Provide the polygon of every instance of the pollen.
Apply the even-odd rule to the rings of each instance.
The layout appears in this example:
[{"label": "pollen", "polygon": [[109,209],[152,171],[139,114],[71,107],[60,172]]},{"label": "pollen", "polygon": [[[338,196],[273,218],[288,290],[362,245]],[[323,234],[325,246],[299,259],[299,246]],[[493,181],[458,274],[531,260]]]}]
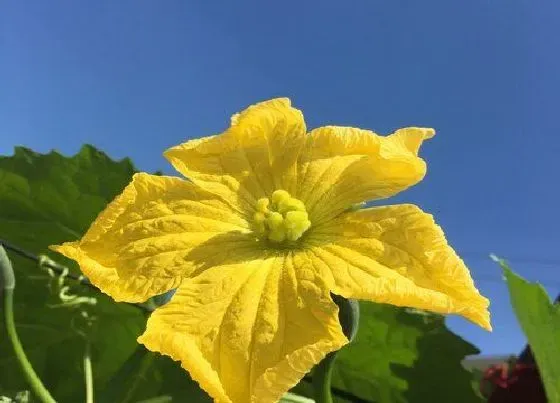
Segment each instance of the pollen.
[{"label": "pollen", "polygon": [[273,192],[270,198],[262,198],[257,201],[256,206],[256,211],[253,216],[255,228],[260,237],[265,238],[274,243],[283,243],[287,241],[296,241],[310,228],[311,224],[305,206],[303,202],[293,197],[286,191],[281,189]]}]

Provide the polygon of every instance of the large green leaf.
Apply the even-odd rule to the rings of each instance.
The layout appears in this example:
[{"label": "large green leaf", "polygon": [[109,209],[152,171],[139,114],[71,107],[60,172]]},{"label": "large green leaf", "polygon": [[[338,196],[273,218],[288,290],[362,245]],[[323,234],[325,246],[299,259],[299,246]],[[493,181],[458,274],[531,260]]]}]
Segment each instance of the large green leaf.
[{"label": "large green leaf", "polygon": [[[479,353],[476,348],[447,329],[442,316],[381,304],[366,303],[362,302],[360,306],[360,326],[356,339],[339,353],[333,373],[333,389],[343,391],[337,396],[344,396],[346,391],[364,401],[380,403],[414,403],[451,402],[458,403],[481,402],[472,387],[472,374],[462,367],[461,362],[466,356]],[[311,390],[307,384],[301,383],[295,390],[300,393],[311,396]],[[357,399],[351,397],[337,397],[338,402],[352,402]]]},{"label": "large green leaf", "polygon": [[[130,160],[126,159],[116,162],[93,147],[86,145],[73,157],[65,157],[56,152],[43,155],[22,147],[17,147],[13,156],[0,157],[0,238],[35,254],[47,254],[78,272],[74,263],[47,249],[48,245],[79,238],[98,214],[127,184],[136,170]],[[49,276],[31,261],[10,252],[17,279],[15,295],[15,316],[18,332],[32,364],[57,401],[73,403],[84,400],[82,358],[85,346],[84,340],[71,326],[80,320],[79,311],[60,308],[51,308],[47,305],[59,302],[49,289]],[[137,348],[136,337],[144,330],[145,314],[136,307],[125,304],[118,304],[96,291],[77,285],[72,291],[97,298],[97,306],[87,309],[97,318],[91,338],[93,367],[96,395],[100,395],[110,378]],[[174,402],[181,402],[180,395],[201,397],[195,400],[188,398],[189,402],[205,401],[205,395],[175,363],[162,357],[154,361],[145,373],[150,382],[142,382],[135,400],[167,394],[175,396]],[[2,336],[0,343],[0,393],[27,389],[6,339]]]},{"label": "large green leaf", "polygon": [[538,366],[549,403],[560,403],[560,305],[552,302],[543,286],[537,283],[531,283],[515,273],[511,269],[504,260],[495,258],[503,269],[509,290],[511,303],[517,318],[526,336]]}]

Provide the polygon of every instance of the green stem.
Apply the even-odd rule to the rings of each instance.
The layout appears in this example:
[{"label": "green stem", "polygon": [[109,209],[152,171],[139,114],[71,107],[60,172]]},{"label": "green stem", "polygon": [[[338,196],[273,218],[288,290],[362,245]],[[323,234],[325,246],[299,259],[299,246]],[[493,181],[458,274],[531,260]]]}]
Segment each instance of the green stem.
[{"label": "green stem", "polygon": [[86,388],[86,403],[94,403],[94,398],[93,377],[91,357],[91,349],[90,342],[86,340],[86,344],[83,361],[85,382]]},{"label": "green stem", "polygon": [[15,286],[15,277],[11,263],[3,247],[0,245],[0,283],[3,289],[3,305],[5,327],[13,348],[15,356],[22,370],[25,377],[34,393],[42,403],[56,403],[56,402],[45,387],[34,370],[26,355],[22,345],[18,337],[14,320],[13,307],[13,298]]},{"label": "green stem", "polygon": [[[313,373],[312,381],[315,401],[318,403],[333,403],[331,391],[331,379],[335,361],[338,351],[333,351],[325,356],[323,360],[317,365]],[[359,325],[359,303],[355,300],[349,299],[333,294],[331,294],[333,300],[339,309],[338,318],[344,334],[350,342],[354,339],[357,333]]]},{"label": "green stem", "polygon": [[132,383],[126,392],[125,396],[122,403],[129,403],[133,398],[141,382],[146,381],[145,377],[148,370],[157,356],[153,353],[149,351],[143,356],[139,367],[136,371],[136,373],[133,379]]},{"label": "green stem", "polygon": [[331,391],[331,379],[337,352],[328,353],[323,360],[318,364],[313,373],[313,380],[314,398],[317,403],[333,403]]},{"label": "green stem", "polygon": [[[64,266],[55,262],[50,259],[43,259],[33,254],[13,245],[2,239],[0,239],[0,245],[24,258],[34,261],[45,267],[52,269],[57,275],[61,275],[67,268]],[[99,292],[100,292],[97,287],[90,283],[88,279],[68,272],[66,278],[76,281],[80,284],[88,287]],[[142,310],[147,313],[151,313],[154,309],[152,307],[142,303],[126,303]]]}]

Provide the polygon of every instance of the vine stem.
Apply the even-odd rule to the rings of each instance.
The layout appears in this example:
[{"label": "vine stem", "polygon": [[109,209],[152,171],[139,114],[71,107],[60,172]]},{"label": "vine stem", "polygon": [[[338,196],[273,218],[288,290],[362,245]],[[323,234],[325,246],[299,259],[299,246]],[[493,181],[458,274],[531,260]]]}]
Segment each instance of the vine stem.
[{"label": "vine stem", "polygon": [[[57,263],[49,258],[45,259],[46,255],[37,256],[10,243],[3,239],[0,239],[0,246],[17,254],[22,257],[33,261],[43,266],[50,269],[58,275],[66,272],[65,277],[77,282],[82,285],[90,288],[94,290],[99,291],[97,287],[90,283],[88,279],[82,276],[78,276],[70,272],[66,266]],[[155,308],[145,304],[135,303],[125,303],[136,307],[150,314]]]},{"label": "vine stem", "polygon": [[86,341],[84,356],[83,358],[84,374],[86,389],[86,403],[94,403],[93,375],[91,357],[91,345],[89,341]]},{"label": "vine stem", "polygon": [[26,379],[35,395],[44,403],[57,403],[54,399],[44,385],[36,373],[27,357],[17,334],[14,318],[13,309],[13,299],[15,287],[15,278],[12,265],[3,247],[0,244],[0,282],[3,292],[3,307],[5,327],[13,349],[16,358]]},{"label": "vine stem", "polygon": [[[320,363],[315,368],[313,372],[312,382],[315,401],[318,403],[333,403],[331,385],[331,381],[334,365],[338,351],[333,351],[326,355]],[[338,295],[331,294],[333,302],[337,305],[339,309],[338,316],[341,327],[344,334],[351,343],[355,337],[358,331],[360,314],[359,303],[355,300],[351,299],[347,299]]]},{"label": "vine stem", "polygon": [[128,403],[133,400],[133,398],[141,382],[145,381],[145,377],[148,370],[152,364],[155,358],[155,354],[150,351],[144,351],[146,352],[142,356],[141,360],[140,365],[134,378],[132,383],[127,390],[124,398],[122,403]]},{"label": "vine stem", "polygon": [[333,403],[331,391],[331,379],[337,352],[328,353],[323,360],[318,364],[313,373],[313,382],[314,398],[317,403]]}]

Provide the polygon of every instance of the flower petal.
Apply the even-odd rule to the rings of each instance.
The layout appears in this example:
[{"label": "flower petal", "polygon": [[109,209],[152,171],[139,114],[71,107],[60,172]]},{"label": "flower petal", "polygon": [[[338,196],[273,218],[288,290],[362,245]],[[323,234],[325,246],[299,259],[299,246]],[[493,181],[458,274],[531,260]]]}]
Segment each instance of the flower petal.
[{"label": "flower petal", "polygon": [[486,329],[491,330],[488,308],[489,300],[479,294],[465,264],[448,244],[440,227],[436,225],[432,217],[413,205],[396,205],[361,210],[345,213],[314,231],[308,241],[309,247],[308,253],[321,271],[331,270],[332,291],[345,297],[370,300],[377,302],[429,310],[440,313],[453,313],[461,315]]},{"label": "flower petal", "polygon": [[189,141],[167,150],[164,155],[179,172],[188,177],[197,184],[238,206],[240,211],[252,211],[256,200],[262,197],[268,197],[275,189],[284,189],[288,191],[295,188],[296,160],[305,143],[306,131],[302,113],[291,106],[289,99],[279,98],[257,104],[232,117],[231,127],[222,134]]},{"label": "flower petal", "polygon": [[184,367],[217,402],[237,403],[256,402],[275,402],[329,352],[337,350],[347,342],[338,321],[338,309],[331,299],[326,283],[308,266],[297,266],[292,254],[266,256],[235,264],[215,267],[206,271],[199,276],[185,281],[169,303],[156,310],[148,321],[147,330],[138,340],[151,350],[160,352],[180,361]]},{"label": "flower petal", "polygon": [[[228,249],[233,244],[247,242],[248,224],[215,196],[180,178],[160,176],[139,173],[134,176],[132,181],[124,190],[98,217],[81,240],[49,247],[78,262],[82,270],[92,283],[117,301],[140,302],[154,295],[160,294],[178,286],[182,278],[191,274],[205,260],[211,260],[214,251]],[[202,246],[210,242],[214,248]],[[222,240],[217,246],[214,239]]]},{"label": "flower petal", "polygon": [[371,131],[346,127],[326,126],[311,131],[299,165],[299,176],[298,191],[294,196],[303,201],[309,212],[312,223],[318,223],[336,215],[356,203],[389,197],[417,183],[424,177],[426,170],[426,163],[417,155],[422,141],[431,138],[435,133],[433,129],[419,128],[412,127],[398,130],[389,136],[379,136]]}]

